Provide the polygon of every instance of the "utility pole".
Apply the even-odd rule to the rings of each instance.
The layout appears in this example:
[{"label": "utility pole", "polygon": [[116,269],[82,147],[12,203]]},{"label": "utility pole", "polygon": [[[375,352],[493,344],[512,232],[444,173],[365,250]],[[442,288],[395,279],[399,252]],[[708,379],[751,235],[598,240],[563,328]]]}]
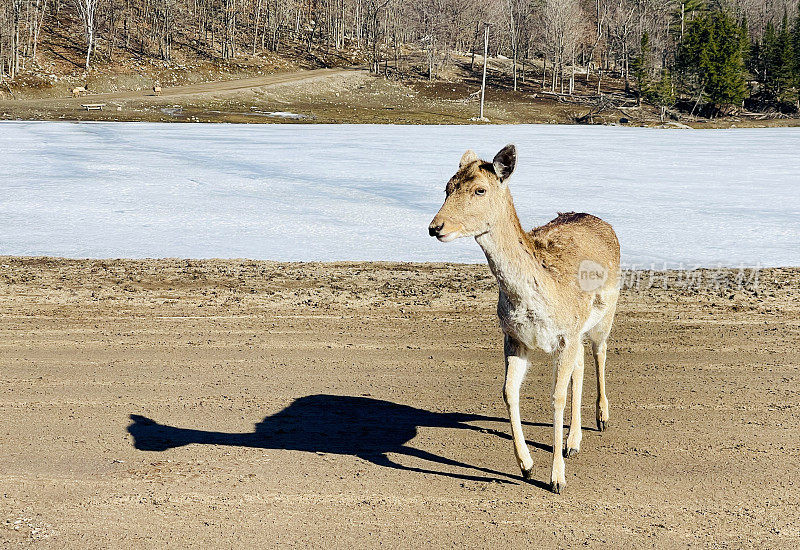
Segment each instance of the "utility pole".
[{"label": "utility pole", "polygon": [[480,113],[480,120],[485,120],[484,115],[484,104],[486,80],[487,64],[488,53],[489,31],[490,23],[484,23],[484,55],[482,85],[481,90]]}]

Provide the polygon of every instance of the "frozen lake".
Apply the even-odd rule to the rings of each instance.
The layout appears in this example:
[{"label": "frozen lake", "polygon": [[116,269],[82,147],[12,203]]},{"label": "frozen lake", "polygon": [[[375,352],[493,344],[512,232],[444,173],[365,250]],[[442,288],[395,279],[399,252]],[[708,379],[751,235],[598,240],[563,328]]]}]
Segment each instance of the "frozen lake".
[{"label": "frozen lake", "polygon": [[0,126],[0,255],[48,255],[72,257],[239,257],[280,260],[484,261],[480,249],[471,238],[443,244],[427,236],[427,226],[444,199],[444,187],[467,147],[489,160],[506,143],[515,142],[519,152],[517,170],[509,181],[523,225],[528,228],[547,222],[559,211],[586,211],[606,219],[617,230],[627,266],[800,266],[800,128],[684,131],[610,127],[524,125],[520,126],[242,125],[112,123],[2,122]]}]

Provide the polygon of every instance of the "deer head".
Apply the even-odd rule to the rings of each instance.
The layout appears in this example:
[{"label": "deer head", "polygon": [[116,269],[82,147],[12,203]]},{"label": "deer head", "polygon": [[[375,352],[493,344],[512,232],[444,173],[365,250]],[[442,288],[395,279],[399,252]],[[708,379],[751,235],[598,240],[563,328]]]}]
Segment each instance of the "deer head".
[{"label": "deer head", "polygon": [[460,237],[479,236],[490,231],[494,225],[506,219],[507,206],[511,204],[511,196],[505,181],[513,173],[516,162],[516,148],[512,143],[500,150],[491,163],[480,160],[472,150],[466,151],[461,159],[458,171],[448,182],[446,188],[446,199],[429,226],[429,234],[444,242],[448,242]]}]

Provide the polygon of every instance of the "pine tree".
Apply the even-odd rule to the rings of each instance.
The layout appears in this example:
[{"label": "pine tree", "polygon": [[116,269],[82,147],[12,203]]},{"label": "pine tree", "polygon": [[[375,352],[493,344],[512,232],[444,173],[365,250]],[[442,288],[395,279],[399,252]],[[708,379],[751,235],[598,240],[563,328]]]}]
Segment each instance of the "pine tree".
[{"label": "pine tree", "polygon": [[758,48],[758,60],[754,65],[756,70],[757,78],[767,99],[774,102],[787,101],[796,80],[796,73],[792,32],[789,25],[788,15],[785,13],[780,26],[777,30],[770,22],[767,26],[762,41]]},{"label": "pine tree", "polygon": [[759,80],[762,85],[763,90],[770,99],[775,98],[775,53],[777,50],[778,37],[773,24],[769,22],[766,27],[759,49],[759,59],[758,66],[760,70],[760,76]]},{"label": "pine tree", "polygon": [[793,63],[794,85],[797,92],[795,98],[798,109],[800,109],[800,2],[798,2],[798,12],[795,18],[792,33]]},{"label": "pine tree", "polygon": [[763,88],[764,82],[764,68],[763,43],[756,37],[750,45],[749,52],[747,59],[747,67],[754,80]]},{"label": "pine tree", "polygon": [[645,31],[642,35],[640,45],[640,52],[633,60],[631,64],[631,69],[635,80],[637,97],[640,102],[642,98],[647,99],[650,94],[650,89],[652,85],[652,54],[650,46],[648,33]]},{"label": "pine tree", "polygon": [[794,86],[795,75],[792,42],[792,38],[788,21],[788,16],[785,12],[778,35],[772,57],[774,89],[774,98],[779,101],[787,101],[790,90]]},{"label": "pine tree", "polygon": [[668,70],[664,68],[657,83],[651,88],[650,97],[647,99],[660,108],[660,114],[661,122],[663,122],[668,108],[674,105],[675,101],[675,97],[674,88],[671,76]]},{"label": "pine tree", "polygon": [[725,11],[716,11],[702,14],[690,23],[679,53],[677,67],[684,77],[690,93],[697,95],[697,104],[706,96],[709,102],[717,106],[737,104],[741,103],[746,93],[745,66],[744,62],[746,33]]}]

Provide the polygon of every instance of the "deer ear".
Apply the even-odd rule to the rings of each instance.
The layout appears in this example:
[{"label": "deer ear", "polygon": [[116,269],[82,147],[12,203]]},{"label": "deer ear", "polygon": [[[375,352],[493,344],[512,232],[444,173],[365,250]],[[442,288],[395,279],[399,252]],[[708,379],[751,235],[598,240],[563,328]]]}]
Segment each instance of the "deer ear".
[{"label": "deer ear", "polygon": [[459,168],[462,168],[480,159],[474,151],[470,149],[465,152],[461,158]]},{"label": "deer ear", "polygon": [[516,161],[516,147],[512,144],[508,144],[496,154],[493,160],[493,167],[496,174],[501,181],[507,179],[514,172]]}]

